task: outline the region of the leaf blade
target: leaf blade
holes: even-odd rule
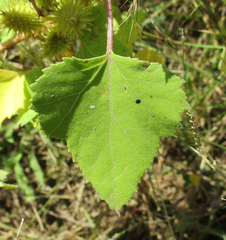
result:
[[[17,112],[19,108],[24,108],[24,94],[23,89],[24,85],[24,77],[23,73],[16,72],[12,71],[4,70],[0,69],[0,86],[1,90],[0,97],[0,113],[1,111],[0,118],[0,126],[5,118],[9,118]]]
[[[180,113],[188,107],[185,96],[181,88],[183,81],[173,74],[167,71],[159,64],[151,64],[126,57],[122,57],[113,53],[109,56],[105,55],[101,57],[86,60],[76,59],[65,59],[64,63],[51,66],[32,88],[37,93],[32,98],[33,109],[40,112],[39,120],[43,128],[50,136],[63,137],[67,139],[68,147],[72,154],[74,159],[78,161],[79,165],[86,177],[93,185],[102,198],[116,211],[120,209],[122,205],[127,203],[132,194],[136,190],[137,184],[146,169],[151,166],[153,159],[157,154],[160,136],[166,136],[175,135],[176,129],[180,127]],[[55,123],[55,117],[65,119],[65,114],[70,117],[63,124]],[[51,94],[56,95],[57,103],[49,102]],[[64,111],[59,110],[61,106],[66,106]],[[47,80],[52,89],[46,87]],[[60,76],[56,77],[56,72],[61,72]],[[69,79],[66,83],[62,84],[65,79]],[[89,63],[85,67],[85,60]],[[52,85],[54,81],[56,86]],[[67,98],[71,94],[71,98]]]

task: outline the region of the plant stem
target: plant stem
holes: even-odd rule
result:
[[[12,47],[18,43],[25,40],[26,39],[24,34],[19,35],[21,36],[16,35],[18,36],[12,38],[5,42],[1,44],[0,45],[0,53]]]
[[[38,14],[40,18],[41,15],[43,17],[44,16],[40,9],[38,8],[35,2],[35,0],[29,0],[29,3],[30,1]]]
[[[106,50],[109,55],[113,50],[113,20],[112,9],[111,0],[105,0],[106,9],[107,15],[107,48]]]

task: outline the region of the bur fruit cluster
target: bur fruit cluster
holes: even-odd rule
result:
[[[69,56],[73,55],[73,48],[75,42],[84,36],[84,32],[91,31],[92,21],[92,16],[90,16],[90,9],[97,4],[105,4],[102,0],[37,0],[34,1],[36,8],[30,1],[14,0],[6,0],[0,7],[0,30],[6,29],[15,33],[15,36],[23,34],[27,37],[31,36],[40,40],[41,38],[41,42],[43,57],[47,57],[51,59],[60,59],[65,56]]]

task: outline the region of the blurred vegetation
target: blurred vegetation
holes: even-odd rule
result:
[[[156,52],[158,56],[163,58],[164,62],[168,69],[178,74],[185,82],[183,87],[191,107],[191,112],[182,116],[182,129],[178,131],[177,138],[162,139],[158,157],[151,168],[147,170],[140,182],[137,191],[133,196],[128,205],[123,207],[119,216],[106,205],[95,192],[91,184],[87,184],[77,164],[73,162],[64,141],[46,139],[45,135],[34,127],[37,123],[29,123],[24,126],[18,126],[16,116],[10,120],[6,119],[0,131],[0,168],[9,172],[4,183],[18,185],[17,189],[0,188],[0,240],[19,239],[49,239],[73,239],[77,240],[86,239],[150,240],[155,239],[190,239],[205,240],[226,239],[226,211],[225,207],[226,203],[222,198],[226,198],[225,184],[226,164],[226,108],[225,49],[226,37],[225,22],[226,2],[221,0],[196,0],[170,0],[139,0],[139,8],[147,14],[145,20],[142,24],[143,33],[142,38],[135,43],[135,54],[142,49],[151,49]],[[31,68],[48,66],[49,60],[42,58],[37,41],[30,38],[1,53],[0,59],[1,69],[14,70],[26,70]],[[118,5],[120,11],[125,11],[130,7],[129,3],[122,0]],[[20,225],[22,218],[24,220],[21,230]],[[137,5],[133,2],[132,7]]]

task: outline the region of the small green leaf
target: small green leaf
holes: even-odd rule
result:
[[[1,170],[0,171],[0,180],[4,180],[6,177],[8,173],[7,171]]]
[[[3,187],[7,189],[14,189],[18,188],[18,186],[10,184],[6,184],[6,183],[0,181],[0,187]]]
[[[115,37],[119,40],[127,47],[128,47],[128,51],[127,55],[132,56],[133,48],[134,50],[134,42],[142,36],[141,33],[142,31],[140,25],[144,20],[145,18],[145,13],[142,11],[136,11],[136,14],[128,14],[126,13],[123,17],[123,21],[117,26],[115,26]]]
[[[20,164],[21,163],[17,162],[16,163],[14,166],[14,170],[16,179],[20,188],[22,189],[25,195],[28,202],[32,200],[34,196],[32,189],[29,185],[29,181],[23,170],[23,169]]]
[[[3,181],[6,177],[8,173],[7,171],[1,170],[0,169],[0,187],[3,187],[9,189],[16,189],[17,187],[17,186],[5,183],[1,181],[2,179]]]
[[[35,68],[30,71],[24,75],[25,79],[23,88],[24,96],[24,103],[23,108],[20,108],[18,112],[17,120],[17,124],[22,126],[26,124],[32,120],[37,116],[37,113],[30,109],[27,108],[30,106],[30,99],[33,92],[30,87],[29,85],[35,82],[36,79],[40,77],[43,73],[42,73],[41,69],[40,69]]]
[[[28,110],[23,113],[23,114],[18,120],[16,124],[23,126],[26,124],[27,124],[32,120],[37,117],[38,114],[34,111],[30,109],[28,109]]]
[[[31,167],[34,172],[35,175],[39,182],[41,187],[45,186],[44,185],[44,179],[42,170],[40,166],[37,158],[35,154],[33,152],[28,155],[28,156],[30,164]]]
[[[139,60],[126,57],[122,57],[114,53],[91,59],[87,59],[65,58],[63,62],[54,65],[44,70],[44,74],[32,87],[34,94],[32,98],[32,109],[38,112],[41,126],[48,136],[67,139],[69,149],[72,153],[73,157],[79,164],[88,181],[92,182],[95,188],[102,198],[116,211],[120,209],[122,205],[127,203],[129,199],[136,190],[139,181],[145,170],[151,166],[153,159],[157,154],[159,143],[159,138],[175,135],[176,129],[180,127],[180,112],[189,107],[184,93],[180,88],[183,82],[179,77],[168,71],[161,65],[154,63],[150,64]]]

